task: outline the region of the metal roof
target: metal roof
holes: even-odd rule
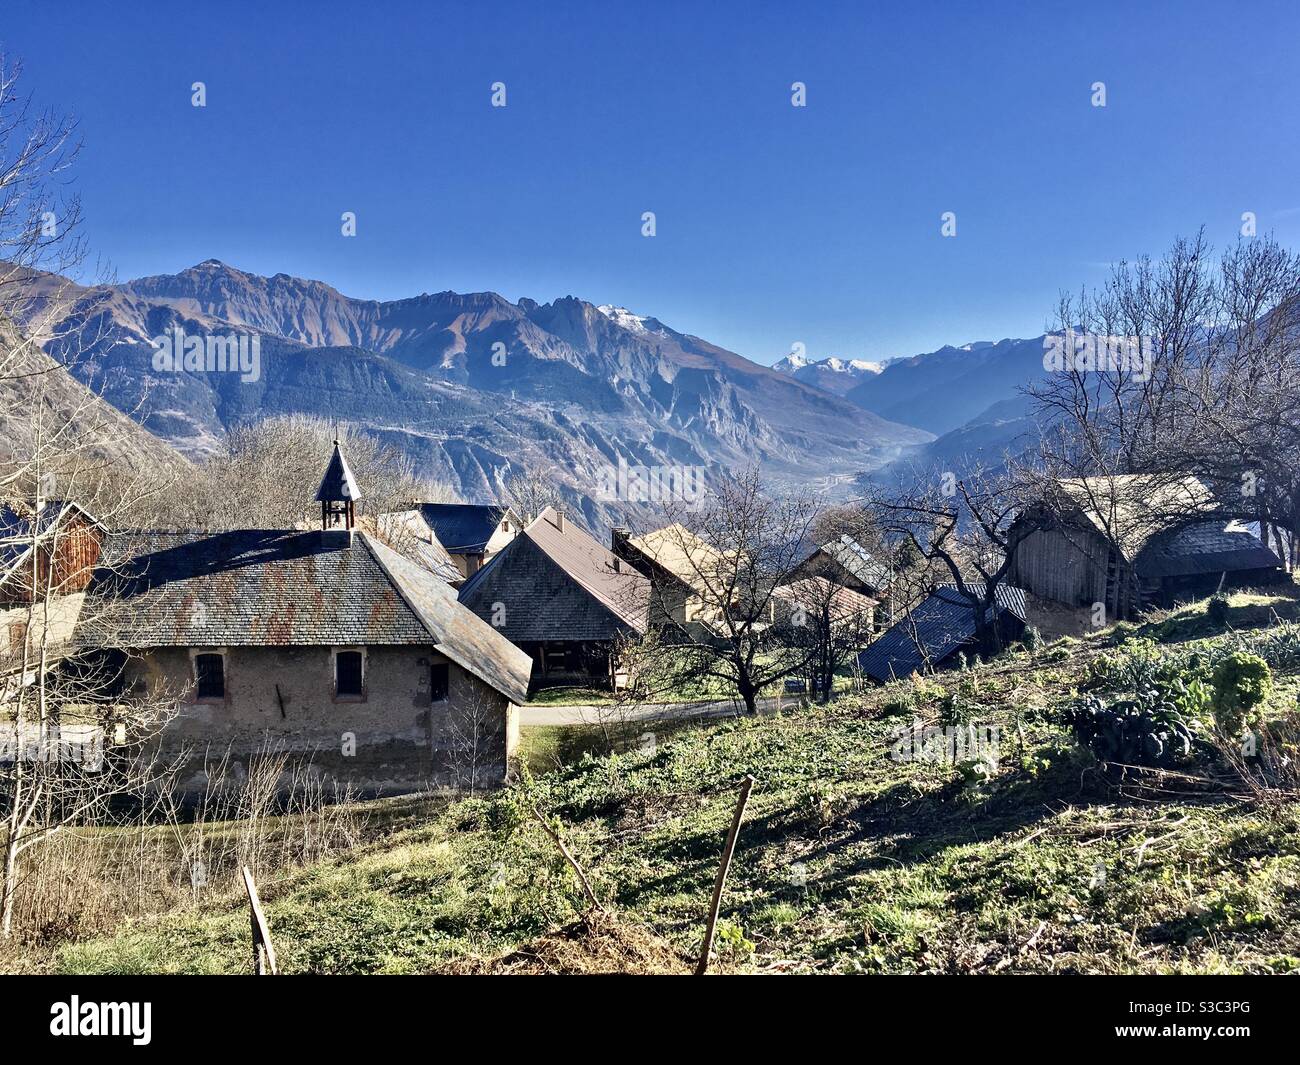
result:
[[[449,552],[468,553],[481,553],[508,512],[508,508],[495,504],[419,503],[415,506],[442,546]]]
[[[865,585],[875,590],[882,590],[888,587],[892,579],[890,569],[876,560],[866,549],[848,534],[843,534],[837,540],[829,542],[818,549],[842,567],[852,576]]]
[[[270,530],[240,530],[228,532],[139,532],[110,537],[109,555],[118,561],[99,570],[89,592],[100,601],[82,614],[90,619],[77,634],[81,645],[137,650],[156,647],[414,645],[431,646],[516,702],[525,700],[531,663],[513,645],[459,604],[454,591],[447,584],[364,533]]]
[[[937,666],[975,638],[975,608],[952,584],[939,585],[932,594],[912,611],[910,618],[904,617],[858,655],[858,665],[864,674],[882,682],[911,675],[924,669],[927,657],[931,666]],[[996,591],[996,608],[998,614],[1009,613],[1022,623],[1026,617],[1026,603],[1023,589],[1001,584]],[[926,650],[924,656],[918,644]]]

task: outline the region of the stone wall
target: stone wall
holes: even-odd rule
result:
[[[185,753],[185,767],[179,778],[182,792],[201,793],[209,781],[204,767],[216,765],[229,750],[235,777],[247,771],[249,758],[269,750],[289,753],[297,761],[309,761],[329,787],[336,783],[362,795],[392,794],[430,787],[496,787],[503,782],[518,734],[517,709],[502,695],[428,647],[366,647],[363,697],[334,696],[333,658],[329,647],[158,648],[139,653],[127,666],[128,682],[177,701],[177,714],[163,734],[168,754]],[[196,700],[192,656],[211,649],[225,652],[225,698]],[[433,703],[430,697],[430,666],[448,663],[448,698]]]

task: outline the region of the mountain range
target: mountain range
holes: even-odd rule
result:
[[[497,498],[503,476],[522,467],[554,476],[577,513],[593,526],[626,517],[625,501],[598,498],[604,470],[621,462],[633,467],[697,465],[716,471],[758,462],[772,482],[842,486],[934,438],[931,430],[884,417],[865,406],[634,312],[569,296],[546,304],[525,298],[513,303],[498,294],[444,292],[391,301],[353,299],[322,282],[280,274],[265,278],[210,259],[186,270],[116,284],[67,287],[70,305],[45,347],[89,387],[192,459],[218,452],[225,430],[252,419],[277,414],[310,414],[353,424],[402,449],[426,476],[446,483],[467,501]],[[153,339],[179,331],[186,336],[252,334],[260,343],[257,379],[222,370],[155,370]],[[28,286],[36,296],[64,281],[37,274]]]

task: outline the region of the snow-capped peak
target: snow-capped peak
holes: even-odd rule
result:
[[[646,326],[647,317],[637,315],[626,308],[609,305],[600,305],[596,309],[603,314],[617,325],[634,333],[646,333],[650,331]]]

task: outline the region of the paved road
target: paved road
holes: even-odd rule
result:
[[[520,725],[587,725],[625,721],[649,721],[688,718],[702,718],[734,716],[743,711],[743,705],[725,699],[724,701],[644,704],[628,708],[612,706],[580,705],[524,706],[520,712]],[[777,713],[781,705],[796,705],[798,697],[790,696],[783,700],[777,697],[758,700],[759,714]]]

